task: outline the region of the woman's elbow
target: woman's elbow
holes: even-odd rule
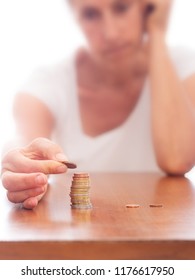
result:
[[[167,175],[176,176],[183,176],[193,168],[195,164],[195,162],[189,161],[185,161],[181,159],[175,160],[177,159],[169,159],[167,160],[157,160],[158,164],[158,165],[162,171],[163,170]]]

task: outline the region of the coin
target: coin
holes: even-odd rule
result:
[[[127,203],[126,208],[139,208],[141,206],[137,204],[128,204]]]
[[[70,206],[74,209],[91,209],[92,207],[92,205],[90,204],[86,205],[72,205]]]
[[[81,188],[81,189],[84,188],[82,189],[88,188],[89,190],[90,186],[89,182],[72,182],[72,189],[78,188],[76,189]]]
[[[73,178],[73,179],[78,178],[89,178],[89,174],[87,173],[74,173]]]
[[[89,188],[86,190],[79,188],[78,189],[74,188],[74,190],[72,187],[71,192],[72,195],[77,194],[75,195],[80,194],[84,194],[88,195],[89,193]]]
[[[75,163],[67,161],[63,161],[62,163],[66,165],[69,169],[73,169],[77,168],[77,165]]]
[[[71,182],[74,184],[78,184],[76,183],[80,184],[83,184],[90,183],[90,182],[89,178],[82,177],[84,178],[73,178],[75,179]]]
[[[148,206],[153,207],[158,207],[156,208],[160,207],[159,208],[164,206],[161,204],[151,204]]]

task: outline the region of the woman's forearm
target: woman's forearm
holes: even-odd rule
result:
[[[183,174],[192,168],[195,163],[195,109],[191,103],[182,81],[179,78],[173,65],[163,36],[164,35],[157,31],[150,36],[149,55],[150,53],[149,71],[151,90],[151,106],[152,128],[154,146],[157,159],[159,165],[165,172],[175,174]]]

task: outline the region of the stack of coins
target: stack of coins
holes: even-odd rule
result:
[[[71,199],[71,207],[75,209],[87,209],[92,208],[92,204],[91,204],[89,196],[90,182],[89,174],[87,173],[75,173],[73,176],[72,182],[70,195]]]

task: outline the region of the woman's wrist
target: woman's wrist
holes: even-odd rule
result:
[[[160,54],[161,56],[167,52],[166,36],[165,32],[162,31],[157,29],[152,29],[148,37],[148,49],[150,58],[153,57],[159,57]]]

